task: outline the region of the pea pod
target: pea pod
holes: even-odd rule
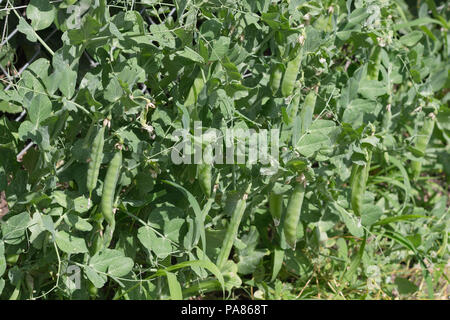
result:
[[[278,226],[281,219],[283,208],[283,196],[282,194],[278,194],[274,192],[271,192],[269,196],[269,210],[272,216],[275,226]]]
[[[425,119],[422,127],[416,137],[415,142],[415,148],[423,154],[425,152],[433,131],[435,123],[435,117],[434,113],[430,113]],[[415,180],[420,176],[422,164],[420,161],[411,161],[412,173],[413,171],[413,177]]]
[[[370,168],[370,165],[372,154],[371,150],[367,150],[367,163],[364,165],[353,164],[352,168],[351,179],[351,203],[353,212],[358,216],[361,216],[362,212],[362,207],[365,190]]]
[[[200,71],[197,76],[192,86],[189,91],[188,95],[185,101],[185,106],[193,105],[197,102],[198,96],[202,90],[205,84],[205,82],[202,75],[202,72]]]
[[[99,220],[95,221],[93,234],[92,232],[91,235],[89,243],[90,243],[89,250],[92,257],[94,255],[102,249],[103,245],[103,240],[102,233],[103,229],[102,222],[104,220],[102,216]]]
[[[206,197],[210,198],[211,194],[211,188],[212,172],[212,168],[211,164],[210,164],[203,163],[198,165],[198,177],[200,185],[200,186]]]
[[[386,110],[384,113],[382,121],[382,129],[386,132],[388,132],[392,122],[392,115],[391,108],[391,104],[389,104],[386,106]]]
[[[309,128],[312,122],[312,119],[316,102],[316,93],[313,89],[306,95],[304,103],[300,114],[301,122],[301,134],[304,134]]]
[[[103,155],[104,139],[104,135],[105,127],[102,127],[94,139],[92,147],[90,156],[91,160],[89,164],[87,175],[87,188],[89,193],[91,197],[92,192],[95,188],[97,184],[98,177]]]
[[[228,226],[221,250],[218,256],[216,265],[217,265],[219,269],[223,268],[229,256],[234,242],[236,238],[241,221],[246,208],[246,204],[247,194],[244,194],[244,196],[238,199],[235,205],[230,222]]]
[[[188,95],[185,101],[185,105],[188,110],[190,115],[192,119],[198,119],[198,111],[196,107],[196,104],[198,100],[198,97],[202,90],[205,85],[205,82],[202,75],[202,71],[200,69],[200,71],[195,79],[193,84],[189,91]]]
[[[300,93],[300,88],[298,88],[293,96],[291,101],[286,111],[287,117],[286,121],[285,121],[287,125],[289,125],[293,124],[298,112],[300,101],[300,97],[301,91]]]
[[[95,286],[91,281],[88,281],[88,290],[89,294],[91,297],[91,298],[95,299],[98,295],[98,288],[96,287]]]
[[[289,199],[286,211],[286,216],[284,222],[284,233],[286,241],[291,248],[295,250],[297,239],[297,230],[300,219],[301,212],[303,200],[304,199],[305,187],[303,181],[297,181],[294,187],[294,189]]]
[[[274,95],[278,92],[283,74],[283,70],[281,65],[280,64],[276,64],[271,73],[269,83],[271,90]]]
[[[374,48],[370,58],[367,73],[367,78],[370,80],[378,80],[379,71],[382,57],[381,54],[381,47],[379,46],[374,47]]]
[[[20,256],[20,254],[7,254],[5,259],[6,263],[10,264],[11,265],[15,265],[17,262]]]
[[[115,191],[117,184],[119,176],[122,163],[122,154],[119,150],[114,156],[109,165],[103,187],[103,190],[101,202],[101,207],[103,216],[109,226],[115,226],[115,220],[113,210],[113,206]]]
[[[290,96],[292,94],[295,84],[301,63],[302,55],[302,50],[300,50],[296,57],[288,62],[287,65],[281,85],[281,91],[283,96],[286,97]]]

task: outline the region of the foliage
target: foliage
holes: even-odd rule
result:
[[[31,0],[24,9],[19,1],[8,1],[0,13],[3,31],[18,28],[19,33],[0,48],[0,65],[12,76],[0,78],[0,188],[5,215],[0,222],[0,297],[4,299],[184,299],[194,296],[209,298],[294,299],[351,299],[446,298],[448,282],[448,202],[450,121],[448,3],[429,1],[342,0],[310,1],[230,0],[118,1],[65,0],[61,2]],[[201,121],[204,128],[280,129],[280,167],[275,175],[265,175],[268,164],[215,164],[209,172],[195,164],[174,164],[170,156],[176,142],[174,131],[185,127],[193,136],[193,121]],[[289,232],[295,243],[288,246],[284,233],[285,210],[299,175],[306,180],[298,225]],[[101,199],[109,165],[119,148],[122,156],[120,175],[108,192],[115,214],[105,217]],[[282,195],[281,219],[274,221],[268,207],[271,191]],[[22,73],[16,72],[35,55],[36,45],[42,45],[39,54]],[[424,122],[434,121],[429,136],[422,140]],[[80,288],[71,279],[74,265],[80,272]],[[102,129],[103,143],[93,141]],[[224,241],[232,241],[231,253],[227,251]],[[23,110],[25,117],[15,120]]]

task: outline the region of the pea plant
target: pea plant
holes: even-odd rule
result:
[[[448,299],[449,263],[449,212],[450,64],[449,5],[448,1],[378,0],[232,0],[115,0],[2,0],[0,11],[0,265],[0,299]]]

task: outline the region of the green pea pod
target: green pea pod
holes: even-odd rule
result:
[[[312,122],[312,119],[316,102],[316,92],[312,89],[307,95],[305,99],[303,107],[300,114],[301,122],[301,134],[304,134],[309,128]]]
[[[100,221],[96,221],[95,225],[94,226],[94,230],[92,234],[91,235],[89,243],[90,243],[89,250],[92,257],[94,255],[102,249],[103,245],[103,240],[101,234],[101,233],[103,229],[102,225],[103,217]]]
[[[369,60],[369,63],[367,71],[367,78],[370,80],[378,80],[379,71],[382,57],[381,54],[381,47],[379,46],[375,46],[377,47],[374,47],[373,51]]]
[[[271,192],[269,196],[269,210],[272,216],[275,226],[278,226],[281,219],[283,208],[283,196],[282,194],[278,194],[274,192]]]
[[[300,50],[300,51],[296,57],[288,62],[284,75],[281,86],[281,91],[283,96],[286,97],[290,96],[292,94],[295,84],[301,63],[302,55],[302,50]]]
[[[286,241],[291,248],[295,250],[297,239],[297,230],[300,219],[301,212],[303,200],[304,199],[305,187],[302,182],[296,182],[294,189],[289,199],[286,211],[286,216],[284,222],[284,232]]]
[[[291,125],[294,121],[297,115],[299,107],[300,101],[300,88],[297,89],[286,111],[287,115],[286,123],[287,125]]]
[[[201,70],[197,76],[191,88],[185,101],[185,106],[193,105],[197,102],[198,96],[202,90],[205,84],[202,74]]]
[[[203,163],[198,165],[198,177],[200,185],[200,186],[206,197],[210,198],[211,194],[211,190],[212,172],[212,168],[211,164],[210,164]]]
[[[423,125],[415,139],[415,148],[419,151],[424,154],[434,129],[435,121],[435,116],[433,112],[427,117],[425,117]],[[420,176],[422,164],[420,161],[412,161],[411,164],[413,174],[413,178],[416,180]]]
[[[372,155],[372,151],[368,150],[368,159],[366,165],[361,165],[353,164],[351,176],[351,203],[353,212],[358,216],[361,216],[362,212],[362,207],[365,190],[370,168],[370,164]]]
[[[89,147],[90,140],[94,130],[96,121],[92,121],[92,122],[84,139],[83,142],[82,147],[83,145],[83,149],[85,149]]]
[[[246,202],[247,194],[244,194],[244,196],[238,199],[235,205],[230,222],[228,226],[221,250],[218,256],[216,265],[217,265],[219,269],[223,268],[229,256],[234,242],[236,238],[241,221],[246,208]]]
[[[101,164],[103,158],[104,136],[105,127],[102,127],[94,139],[91,151],[90,160],[87,175],[87,188],[89,193],[91,197],[92,192],[95,188],[97,184],[98,177]]]
[[[5,258],[6,263],[11,265],[15,265],[17,262],[20,256],[20,254],[7,254]]]
[[[391,106],[392,105],[388,104],[384,113],[382,121],[382,127],[383,131],[388,132],[392,122],[392,117]]]
[[[96,288],[94,284],[92,282],[88,281],[88,291],[90,296],[94,299],[98,296],[98,288]]]
[[[103,187],[103,190],[101,202],[101,207],[103,216],[109,226],[115,226],[115,222],[113,210],[113,206],[115,191],[117,184],[119,176],[122,163],[122,154],[119,150],[114,156],[109,165]]]
[[[273,69],[272,73],[271,73],[269,82],[271,90],[274,95],[278,92],[283,74],[283,70],[281,65],[279,64],[277,64]]]

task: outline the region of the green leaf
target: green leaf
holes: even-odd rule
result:
[[[106,282],[107,280],[107,276],[103,274],[99,274],[96,270],[89,266],[85,266],[84,269],[84,271],[87,277],[92,283],[96,288],[102,288]]]
[[[168,255],[172,253],[172,246],[170,242],[167,238],[158,237],[155,232],[147,226],[142,226],[144,227],[139,228],[137,237],[140,241],[148,250],[152,251],[156,254],[158,258],[163,259],[167,257]]]
[[[397,277],[395,279],[395,283],[397,287],[400,294],[406,295],[411,294],[417,291],[418,290],[418,286],[413,283],[405,278]]]
[[[205,62],[202,56],[195,51],[188,47],[186,47],[181,51],[177,52],[178,55],[185,58],[195,62],[201,63],[201,64]]]
[[[310,157],[314,155],[315,152],[319,151],[322,147],[330,145],[330,140],[327,136],[320,132],[315,132],[302,136],[299,140],[296,147],[299,153],[306,157]]]
[[[414,31],[412,32],[407,34],[403,36],[399,39],[400,43],[406,46],[411,47],[418,43],[424,34],[420,31]]]
[[[177,279],[176,275],[170,272],[166,271],[165,270],[165,274],[167,278],[171,299],[172,300],[182,300],[183,298],[182,293],[181,286]]]
[[[70,39],[71,43],[75,45],[83,43],[88,41],[96,36],[102,26],[102,24],[90,15],[86,15],[85,20],[82,24],[81,29],[72,29],[67,31],[68,38]]]
[[[109,249],[105,249],[95,254],[89,261],[88,265],[86,269],[89,273],[88,276],[89,278],[97,288],[101,288],[106,280],[106,275],[113,277],[122,277],[128,274],[132,270],[134,263],[132,259],[125,256],[122,251]]]
[[[92,230],[92,225],[85,219],[83,219],[76,215],[75,214],[67,213],[64,217],[64,221],[70,226],[80,231],[88,231]]]
[[[56,233],[56,235],[55,240],[58,247],[63,251],[70,254],[84,253],[88,252],[85,241],[83,238],[76,237],[64,231],[60,231]]]
[[[411,21],[399,24],[394,24],[393,26],[393,30],[396,31],[402,29],[410,28],[411,27],[424,25],[429,24],[433,24],[444,25],[438,20],[427,17],[423,17]]]
[[[47,96],[42,94],[36,94],[32,99],[29,108],[28,106],[28,111],[31,121],[35,126],[36,129],[39,125],[41,123],[51,115],[52,107],[51,102]]]
[[[31,24],[35,31],[44,29],[48,27],[52,24],[55,17],[56,12],[56,8],[47,0],[31,0],[27,7],[26,12],[28,18],[32,21]]]
[[[378,97],[387,93],[387,89],[385,83],[381,81],[362,79],[359,85],[358,92],[360,94],[364,97],[371,100],[375,100]]]
[[[379,112],[379,108],[377,106],[377,102],[369,100],[363,99],[356,99],[351,101],[344,111],[343,118],[342,116],[342,121],[351,124],[354,129],[358,128],[362,125],[370,121],[375,121],[377,113],[377,108]]]
[[[0,112],[11,113],[18,113],[22,111],[22,107],[7,101],[0,101]]]
[[[364,230],[361,224],[358,219],[355,215],[351,214],[346,210],[336,203],[333,203],[334,208],[341,218],[341,219],[345,224],[351,234],[356,237],[360,238],[364,236]]]
[[[30,216],[27,212],[23,212],[19,214],[11,217],[3,224],[1,226],[3,238],[3,242],[9,244],[20,244],[25,238],[25,231],[28,227],[29,223],[31,220]]]
[[[195,237],[194,242],[191,246],[195,246],[198,242],[200,238],[202,242],[202,248],[203,252],[206,252],[206,241],[204,223],[204,218],[201,211],[200,207],[197,201],[193,195],[186,189],[178,184],[174,182],[163,180],[163,182],[175,187],[181,191],[185,195],[189,202],[191,207],[194,211],[195,217]]]
[[[24,18],[20,17],[19,19],[19,23],[17,27],[19,32],[23,33],[29,41],[34,42],[38,41],[37,40],[36,34],[32,27],[28,24]]]
[[[382,209],[378,206],[374,205],[370,205],[366,204],[367,205],[363,205],[362,211],[362,215],[361,224],[367,227],[369,227],[377,222],[383,213]]]
[[[225,56],[228,51],[228,50],[230,43],[230,38],[221,36],[220,38],[214,41],[211,51],[211,54],[209,60],[212,61],[216,61],[221,59]]]
[[[156,25],[158,24],[152,24],[150,27],[150,31],[153,37],[162,47],[175,48],[175,38],[172,33],[173,32],[169,30],[166,25],[162,24]]]
[[[375,223],[374,225],[383,225],[395,222],[408,220],[412,220],[422,218],[427,218],[427,216],[419,215],[401,215],[399,216],[391,217],[383,219]]]

